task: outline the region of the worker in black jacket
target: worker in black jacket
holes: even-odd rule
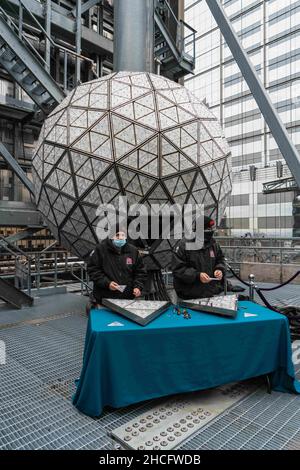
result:
[[[172,265],[174,287],[179,298],[185,299],[189,299],[209,297],[219,294],[224,290],[224,282],[225,269],[224,256],[219,245],[213,238],[215,223],[211,218],[204,216],[204,243],[202,248],[197,250],[188,250],[186,246],[186,241],[182,240],[176,249],[173,256]],[[211,280],[215,278],[218,280]]]
[[[127,242],[125,232],[121,231],[115,234],[112,238],[107,238],[97,245],[90,255],[87,263],[89,276],[94,285],[93,289],[93,293],[96,303],[101,304],[102,298],[131,299],[141,297],[147,275],[142,258],[138,252],[137,248]]]

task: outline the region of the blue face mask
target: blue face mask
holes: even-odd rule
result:
[[[118,248],[122,248],[126,243],[127,240],[125,239],[113,239],[112,241],[114,245]]]

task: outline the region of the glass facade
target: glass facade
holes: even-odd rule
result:
[[[31,180],[31,163],[35,142],[36,136],[31,128],[25,124],[19,122],[13,117],[10,119],[7,112],[0,117],[0,140],[11,154],[15,156],[19,163],[27,175]],[[0,155],[0,201],[21,201],[26,202],[31,200],[29,192],[20,181],[7,166],[6,163]],[[6,105],[10,97],[16,100],[19,96],[14,82],[3,77],[0,77],[0,103]],[[22,91],[21,96],[22,101],[31,101],[27,94]]]
[[[283,177],[291,176],[289,171],[273,137],[270,132],[248,87],[204,0],[185,0],[185,21],[197,30],[196,49],[196,65],[195,74],[186,78],[185,85],[208,104],[211,110],[220,120],[232,151],[233,179],[233,189],[231,202],[227,210],[227,224],[232,235],[242,235],[249,232],[273,236],[293,236],[294,232],[293,202],[296,196],[294,192],[273,194],[268,196],[262,194],[263,183],[277,179],[276,161],[283,161]],[[300,149],[300,1],[287,0],[283,2],[278,0],[223,0],[225,11],[266,88],[295,145]],[[256,166],[254,182],[250,175],[250,166]]]

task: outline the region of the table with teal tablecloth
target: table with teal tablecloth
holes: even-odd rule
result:
[[[100,416],[105,406],[122,407],[141,401],[174,394],[212,388],[224,384],[270,374],[272,388],[278,391],[300,393],[300,383],[295,380],[288,321],[286,317],[249,301],[239,302],[238,314],[235,320],[189,310],[193,318],[187,319],[174,313],[172,307],[145,327],[139,325],[107,309],[92,310],[89,317],[86,336],[82,371],[73,400],[74,405],[85,414],[92,416]]]

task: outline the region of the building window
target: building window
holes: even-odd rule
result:
[[[228,224],[229,227],[233,229],[240,229],[245,230],[249,229],[249,218],[230,218]]]
[[[257,200],[258,204],[273,204],[292,203],[294,199],[294,193],[295,192],[291,191],[290,192],[274,193],[267,194],[259,193],[257,196]]]
[[[230,206],[248,206],[249,204],[249,194],[240,194],[238,195],[232,195],[230,199]]]
[[[294,218],[291,216],[283,216],[279,217],[259,217],[258,220],[258,228],[261,229],[289,229],[293,226],[294,222]]]

